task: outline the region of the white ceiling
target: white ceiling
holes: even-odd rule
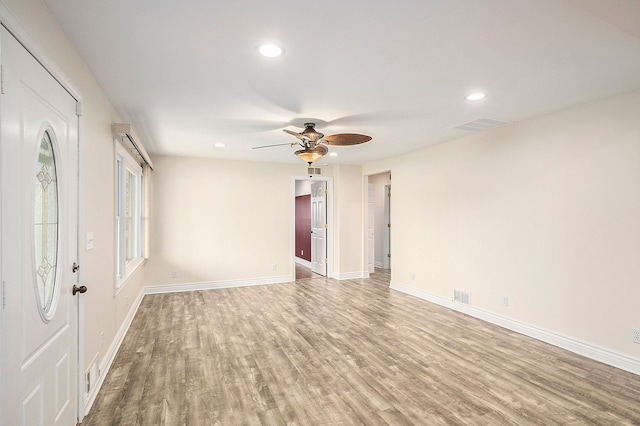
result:
[[[640,88],[640,0],[327,0],[321,1],[241,0],[45,0],[124,120],[132,125],[150,152],[159,154],[300,163],[289,146],[252,150],[253,146],[297,141],[281,129],[301,131],[303,122],[314,120],[325,134],[348,132],[372,135],[371,143],[349,147],[329,147],[339,155],[322,159],[319,163],[358,164],[412,151],[470,134],[453,127],[481,118],[515,122],[611,95]],[[285,48],[285,56],[273,60],[257,55],[256,46],[265,41],[276,42]],[[485,101],[467,102],[466,94],[480,90],[488,93]],[[221,141],[226,148],[213,147]]]

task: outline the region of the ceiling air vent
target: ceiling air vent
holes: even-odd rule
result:
[[[454,127],[456,129],[471,131],[482,131],[503,126],[512,123],[508,122],[499,120],[484,118],[482,118]]]
[[[321,173],[321,168],[317,167],[309,167],[308,169],[308,173],[307,173],[310,177],[315,176],[319,176],[323,173]]]

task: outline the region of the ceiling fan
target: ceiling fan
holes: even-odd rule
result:
[[[302,132],[298,133],[284,128],[283,131],[298,138],[299,142],[260,146],[252,148],[257,149],[279,146],[288,145],[292,147],[297,145],[303,148],[294,153],[310,165],[321,158],[328,153],[328,147],[325,145],[342,146],[348,146],[360,144],[370,141],[372,137],[366,135],[351,133],[343,133],[326,136],[322,133],[315,130],[315,123],[304,123],[305,128]]]

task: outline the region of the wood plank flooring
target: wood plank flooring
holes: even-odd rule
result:
[[[389,274],[377,269],[370,279],[338,281],[311,274],[292,283],[250,287],[146,296],[137,314],[92,409],[82,425],[370,425],[640,425],[640,376],[610,367],[476,319],[389,289]]]

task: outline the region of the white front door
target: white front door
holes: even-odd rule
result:
[[[72,426],[77,423],[78,413],[77,365],[78,349],[77,296],[72,296],[72,290],[77,281],[77,274],[71,267],[77,260],[78,119],[75,99],[2,27],[1,32],[2,93],[0,97],[1,125],[0,138],[1,182],[1,270],[3,289],[0,344],[1,348],[2,404],[1,425],[55,425]]]
[[[327,264],[326,259],[327,255],[326,226],[327,222],[326,191],[326,182],[320,181],[311,183],[311,247],[311,257],[312,271],[326,277],[327,273]]]

